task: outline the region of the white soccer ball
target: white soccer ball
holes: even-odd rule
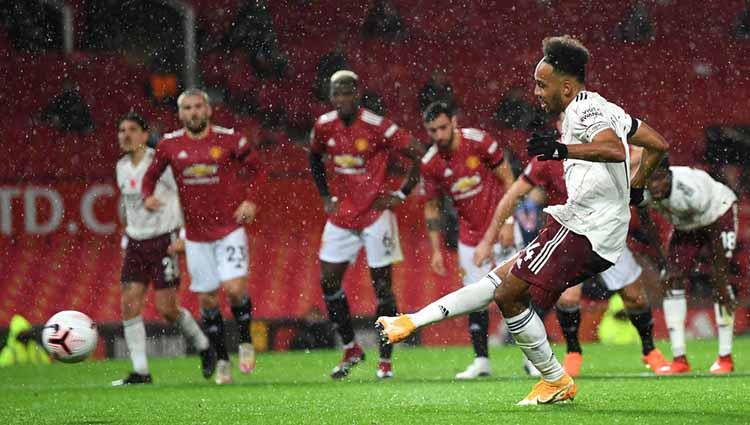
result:
[[[97,327],[93,320],[85,314],[77,311],[61,311],[52,316],[45,325],[42,334],[42,341],[45,348],[56,360],[67,363],[75,363],[83,360],[96,348],[98,336]]]

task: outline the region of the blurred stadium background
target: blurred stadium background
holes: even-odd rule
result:
[[[306,135],[316,117],[330,109],[325,97],[325,78],[342,66],[357,71],[367,91],[367,103],[426,141],[420,118],[420,100],[436,93],[452,97],[461,110],[460,123],[487,129],[523,163],[527,160],[522,146],[537,113],[531,77],[545,35],[568,33],[581,38],[593,55],[586,85],[656,127],[671,142],[673,164],[701,166],[730,185],[740,196],[741,229],[735,272],[742,302],[735,332],[748,333],[747,306],[748,244],[750,240],[750,4],[738,0],[574,1],[568,0],[460,1],[202,0],[0,0],[0,95],[6,107],[0,127],[0,328],[7,327],[13,314],[20,313],[38,326],[59,309],[83,310],[102,325],[103,341],[97,356],[125,354],[120,334],[119,279],[121,256],[114,165],[120,154],[116,140],[116,118],[132,109],[141,112],[154,126],[154,136],[178,127],[174,98],[184,87],[206,87],[215,102],[213,122],[245,132],[255,140],[272,174],[262,192],[261,213],[248,230],[251,237],[250,292],[254,301],[255,341],[259,350],[286,350],[294,346],[298,333],[326,316],[318,281],[317,249],[325,218],[307,167]],[[431,273],[420,200],[414,196],[398,212],[406,260],[395,268],[394,285],[401,310],[412,310],[460,285],[453,261],[449,280]],[[374,297],[362,258],[345,280],[352,309],[366,333],[373,313]],[[696,336],[712,336],[714,316],[705,289],[705,270],[694,270],[692,291],[704,295],[691,302],[689,331]],[[468,344],[464,320],[443,323],[421,333],[422,344]],[[592,341],[604,304],[592,301],[585,303],[583,339]],[[166,336],[153,341],[157,352],[178,354],[185,347]],[[151,298],[143,315],[155,330],[161,328]],[[182,285],[182,302],[197,314],[196,298]],[[666,337],[662,313],[655,311],[657,337]],[[547,320],[552,338],[560,336],[555,320]],[[647,258],[649,249],[632,240],[633,248]],[[657,286],[649,289],[655,306],[661,305]],[[494,336],[502,340],[497,326],[492,326]]]

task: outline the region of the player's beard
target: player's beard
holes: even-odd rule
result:
[[[199,134],[205,130],[208,124],[208,118],[202,118],[198,120],[186,120],[185,125],[186,129],[191,133],[195,135]]]

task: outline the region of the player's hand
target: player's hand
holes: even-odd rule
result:
[[[145,208],[149,211],[154,212],[161,208],[162,204],[160,200],[156,197],[156,196],[152,195],[146,198],[145,198],[143,203],[144,207]]]
[[[404,196],[398,192],[391,192],[391,193],[379,196],[374,202],[371,209],[378,210],[384,210],[391,209],[401,204],[405,201],[405,196]]]
[[[235,221],[239,224],[247,224],[253,221],[257,211],[257,207],[255,203],[246,200],[242,202],[233,215]]]
[[[434,250],[431,260],[431,267],[433,272],[441,276],[445,276],[446,272],[443,256],[441,250]]]
[[[167,249],[167,254],[172,255],[180,254],[185,252],[185,243],[184,239],[177,239],[171,243]]]
[[[562,160],[567,158],[568,150],[566,145],[558,142],[556,133],[533,133],[531,137],[527,141],[527,152],[530,157],[538,157],[541,161],[551,160]]]
[[[498,240],[503,248],[511,248],[514,244],[514,224],[503,224],[500,228],[499,234],[498,236]]]
[[[473,258],[473,262],[475,266],[480,267],[490,258],[492,251],[493,247],[493,243],[483,240],[475,247]]]
[[[714,295],[717,302],[731,314],[737,306],[737,302],[732,286],[728,284],[718,284],[715,288]]]
[[[339,204],[337,196],[327,196],[323,198],[323,205],[325,213],[329,215],[333,214],[337,211]]]

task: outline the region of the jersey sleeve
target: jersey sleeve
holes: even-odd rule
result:
[[[380,130],[388,150],[393,151],[398,151],[407,148],[411,141],[412,137],[409,132],[401,128],[397,124],[386,118],[384,118],[380,126]]]
[[[157,144],[156,152],[153,160],[143,178],[141,193],[144,199],[152,195],[153,195],[158,181],[161,177],[165,170],[170,164],[170,159],[164,142]]]
[[[321,126],[317,123],[316,123],[310,133],[310,147],[311,151],[320,154],[324,153],[326,149],[325,140],[323,140],[323,130]]]
[[[572,134],[575,138],[588,143],[592,141],[597,134],[602,131],[613,127],[601,107],[591,100],[588,99],[578,100],[575,110],[573,112],[575,115],[571,123],[572,127]]]
[[[257,204],[260,202],[260,195],[262,192],[262,188],[266,186],[269,180],[269,173],[257,150],[253,150],[243,161],[244,165],[241,175],[242,179],[247,181],[247,185],[245,187],[245,199],[253,202]]]
[[[527,165],[524,169],[521,177],[533,186],[538,186],[543,185],[539,175],[539,170],[542,166],[535,156]]]
[[[504,152],[501,148],[498,142],[494,140],[489,134],[485,134],[482,140],[479,154],[482,160],[490,169],[494,169],[502,163],[504,159]]]
[[[427,151],[421,161],[420,173],[421,175],[421,183],[422,189],[420,194],[427,200],[436,198],[440,196],[440,183],[436,176],[434,171],[435,165],[434,158],[437,153],[437,147],[433,144]]]

